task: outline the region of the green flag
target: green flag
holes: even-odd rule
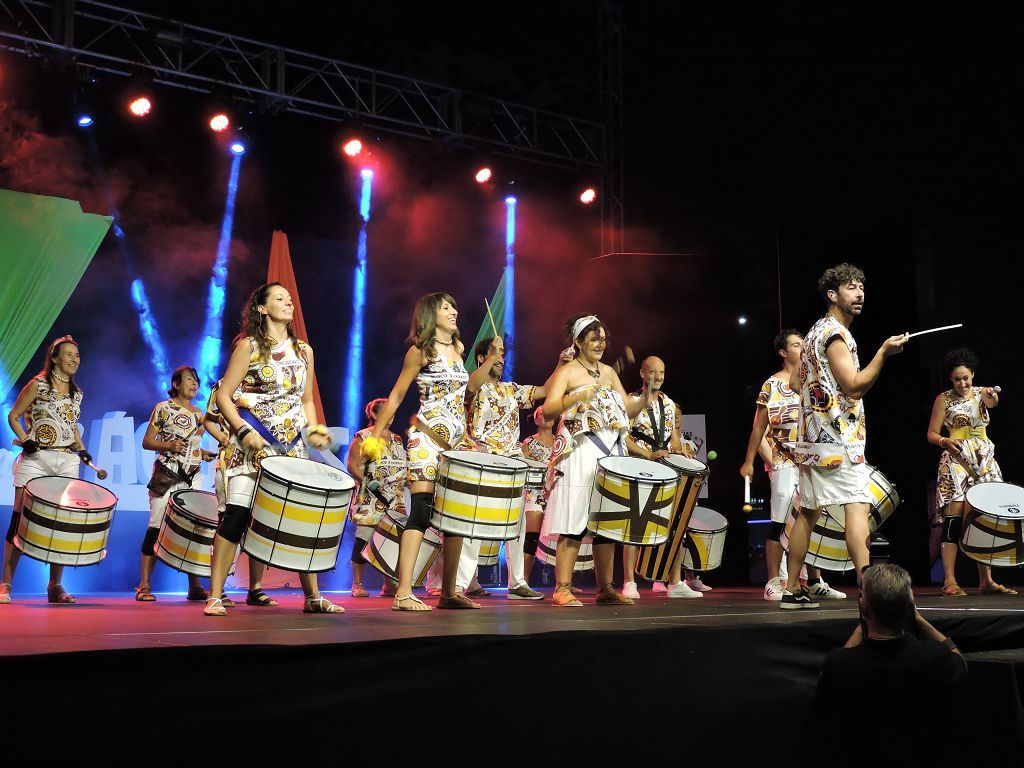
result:
[[[505,294],[505,275],[504,270],[501,278],[490,302],[490,306],[494,321],[494,326],[497,330],[499,336],[505,336],[505,313],[506,309]],[[495,337],[490,318],[485,312],[483,322],[472,344],[467,346],[467,353],[468,357],[465,366],[468,372],[472,373],[477,367],[474,351],[477,344],[485,338]]]

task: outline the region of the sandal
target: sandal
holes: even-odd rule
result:
[[[397,597],[397,584],[387,579],[381,589],[380,598]]]
[[[226,608],[232,608],[236,606],[236,604],[226,593],[221,595],[221,599],[222,605]]]
[[[478,586],[476,589],[468,590],[464,593],[467,597],[478,598],[489,597],[493,595],[481,586]]]
[[[952,585],[948,586],[944,586],[941,591],[941,596],[956,597],[967,596],[967,593],[958,585]]]
[[[205,589],[200,586],[190,587],[187,594],[187,600],[192,601],[203,601],[208,600],[209,594]]]
[[[0,583],[0,604],[9,604],[12,602],[11,589],[11,584],[7,583]]]
[[[426,594],[431,597],[439,597],[443,594],[440,588],[432,587],[426,588]]]
[[[346,610],[342,606],[336,605],[321,596],[307,597],[303,609],[303,613],[319,614],[324,613],[342,613]]]
[[[438,604],[438,608],[445,609],[481,609],[480,605],[467,597],[464,593],[457,592],[452,595],[447,596],[443,594],[439,599]]]
[[[208,598],[206,605],[204,608],[204,615],[209,616],[227,616],[227,611],[221,598]]]
[[[575,597],[571,588],[569,585],[561,585],[555,591],[552,597],[552,605],[559,607],[582,607],[584,604]]]
[[[361,582],[353,582],[351,589],[351,596],[355,598],[365,598],[370,596],[367,590],[366,590]]]
[[[610,584],[606,584],[599,589],[597,594],[596,601],[597,604],[629,605],[634,604],[634,600],[623,595]]]
[[[991,582],[980,590],[981,594],[990,594],[1013,595],[1019,594],[1016,590],[994,582]]]
[[[51,587],[47,586],[47,599],[49,603],[58,604],[73,604],[77,602],[75,597],[66,592],[60,583]]]
[[[139,602],[155,602],[157,598],[153,595],[150,586],[136,588],[135,600]]]
[[[433,609],[421,601],[414,594],[410,594],[402,597],[395,596],[392,606],[392,611],[419,612],[431,611]],[[420,607],[410,607],[407,602]]]
[[[249,606],[268,607],[275,607],[279,603],[264,593],[262,589],[251,589],[247,593],[245,604]]]

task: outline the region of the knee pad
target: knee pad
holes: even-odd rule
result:
[[[157,540],[159,532],[159,528],[149,528],[148,527],[142,543],[141,550],[141,554],[154,558],[155,554],[154,546]]]
[[[238,544],[242,537],[248,524],[251,512],[246,508],[236,504],[227,504],[219,525],[217,533],[224,539],[234,544]]]
[[[411,494],[411,507],[406,526],[407,530],[413,530],[424,532],[430,527],[430,520],[432,512],[432,506],[433,494],[428,492],[417,493]]]
[[[947,543],[958,544],[961,536],[963,522],[961,516],[945,516],[943,519],[943,527],[942,542]]]
[[[540,532],[526,532],[524,539],[523,551],[525,555],[535,556],[539,544]]]
[[[21,514],[20,510],[12,510],[12,514],[10,524],[5,538],[7,542],[13,545],[15,536],[20,522],[20,518]]]
[[[770,529],[766,537],[767,540],[776,541],[776,542],[780,541],[780,538],[785,529],[785,525],[784,523],[772,521]]]
[[[362,565],[367,563],[366,559],[362,556],[362,550],[366,543],[357,537],[353,538],[353,544],[350,559],[350,563]]]

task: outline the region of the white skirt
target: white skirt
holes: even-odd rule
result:
[[[574,449],[555,466],[562,473],[555,482],[550,492],[547,505],[548,533],[577,535],[585,532],[590,518],[590,507],[599,460],[607,456],[625,456],[625,451],[620,430],[608,428],[590,433],[611,450],[606,453],[585,434],[576,435]]]

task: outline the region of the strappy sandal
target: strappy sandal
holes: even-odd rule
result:
[[[266,607],[275,607],[279,603],[264,593],[262,589],[250,590],[247,593],[245,604],[249,606]]]
[[[135,600],[139,602],[155,602],[156,598],[152,593],[151,588],[147,586],[148,587],[139,587],[136,591],[135,596]]]
[[[208,598],[206,605],[203,612],[205,616],[227,616],[227,609],[223,606],[223,602],[221,598]]]
[[[569,585],[561,585],[555,591],[552,597],[552,605],[559,607],[582,607],[584,604],[575,597]]]
[[[208,600],[209,594],[205,589],[200,586],[195,587],[190,587],[187,593],[187,600],[196,602]]]
[[[392,607],[392,611],[417,612],[427,612],[432,610],[431,606],[424,603],[413,594],[400,597],[396,595]],[[410,607],[405,604],[410,602],[421,607]]]
[[[307,597],[303,609],[303,613],[317,614],[332,613],[342,613],[346,610],[341,606],[332,603],[320,595],[315,597]]]
[[[354,598],[364,598],[369,597],[369,594],[361,582],[352,582],[351,595]]]
[[[11,589],[12,589],[11,584],[7,583],[0,583],[0,588],[5,588],[0,593],[0,604],[9,604],[12,602]]]
[[[439,599],[438,604],[438,608],[443,609],[481,609],[480,605],[467,597],[465,594],[457,592],[452,595],[442,595]]]
[[[479,586],[471,590],[467,590],[465,593],[466,597],[475,598],[491,597],[493,594],[481,586]]]
[[[980,590],[981,594],[1015,595],[1019,593],[1015,590],[994,582],[991,582],[982,589]]]
[[[610,584],[606,584],[599,589],[596,598],[596,603],[603,605],[630,605],[634,604],[634,600],[623,595]]]
[[[51,587],[47,586],[47,599],[49,603],[56,604],[73,604],[77,602],[75,597],[65,591],[61,584]]]
[[[223,606],[226,608],[232,608],[236,606],[235,601],[229,597],[226,593],[223,593],[220,598]]]
[[[958,585],[952,585],[950,586],[944,586],[941,591],[941,595],[947,597],[958,597],[967,596],[967,593]]]

